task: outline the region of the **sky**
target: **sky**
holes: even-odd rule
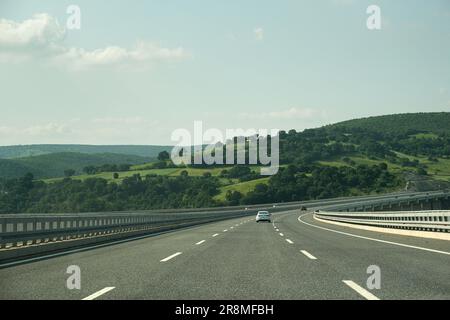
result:
[[[189,1],[143,0],[70,0],[0,0],[0,145],[51,143],[94,144],[172,144],[171,135],[178,127],[193,131],[194,121],[202,121],[204,129],[291,129],[302,130],[349,119],[386,114],[412,112],[450,111],[450,0],[398,0],[394,1],[336,0],[245,0],[195,0]],[[373,3],[380,8],[381,30],[368,30],[366,23],[370,15],[365,11]],[[80,8],[80,29],[69,28],[67,24],[74,16],[66,11],[71,4]]]

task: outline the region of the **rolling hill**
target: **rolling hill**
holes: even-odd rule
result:
[[[98,166],[106,164],[141,164],[149,161],[152,158],[135,155],[119,154],[112,153],[90,154],[67,152],[62,153],[54,153],[15,159],[0,159],[0,178],[15,178],[20,177],[28,173],[32,173],[37,179],[52,178],[64,176],[64,171],[68,169],[76,170],[76,174],[81,174],[84,167],[89,166]]]
[[[39,176],[43,176],[41,171],[37,168],[31,168],[28,166],[14,160],[4,159],[0,159],[0,178],[7,179],[9,179],[21,177],[28,173],[32,171],[34,171],[33,175]]]
[[[31,171],[39,181],[30,181],[31,176],[0,182],[0,211],[7,212],[83,212],[214,206],[294,201],[379,193],[411,189],[420,191],[450,188],[450,113],[413,114],[392,115],[351,120],[319,128],[300,131],[280,131],[280,166],[278,174],[268,177],[262,177],[255,172],[258,166],[210,166],[203,164],[175,167],[169,160],[161,161],[141,156],[109,153],[93,154],[66,152],[14,159],[0,159],[0,177],[20,177]],[[85,166],[99,166],[104,169],[80,174]],[[69,179],[62,178],[66,169],[76,169],[76,174]],[[106,164],[126,164],[135,164],[120,170]]]
[[[286,166],[300,160],[301,163],[323,167],[351,167],[356,168],[361,165],[371,166],[386,163],[390,172],[400,176],[405,172],[415,172],[421,167],[429,173],[427,178],[446,182],[450,181],[450,159],[446,159],[445,140],[440,136],[450,132],[450,113],[441,113],[421,113],[399,114],[357,119],[342,122],[320,128],[294,133],[282,133],[280,139],[282,166]],[[162,169],[152,168],[153,162],[142,165],[134,165],[129,171],[120,173],[118,179],[113,179],[113,172],[104,172],[93,175],[75,175],[73,179],[101,178],[110,182],[114,181],[119,183],[125,178],[138,174],[145,176],[149,174],[154,174],[162,176],[179,176],[183,168],[170,168]],[[215,198],[223,200],[227,191],[238,191],[245,194],[252,190],[258,182],[267,184],[269,179],[260,179],[244,182],[232,181],[223,179],[220,194]],[[210,173],[217,177],[223,168],[186,168],[190,176],[200,176],[204,173]],[[59,181],[63,178],[48,179],[47,182]],[[306,159],[303,149],[312,151],[306,154]],[[397,139],[398,134],[403,137]],[[345,146],[351,147],[346,150]]]
[[[393,134],[433,133],[437,134],[450,133],[450,112],[435,112],[431,113],[411,113],[387,115],[348,120],[327,126],[327,128],[345,128],[352,129],[356,128],[368,130],[375,132]]]
[[[169,146],[143,145],[68,145],[53,145],[43,144],[41,145],[28,145],[6,146],[0,146],[0,158],[7,159],[12,159],[56,153],[67,153],[102,154],[107,153],[131,155],[152,158],[156,158],[161,151],[168,151],[173,148]]]

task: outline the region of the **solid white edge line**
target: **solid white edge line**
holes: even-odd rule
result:
[[[204,243],[206,240],[202,240],[198,242],[194,245],[199,245]]]
[[[291,239],[286,239],[286,240],[289,244],[293,244],[293,241],[289,240]]]
[[[161,260],[160,262],[166,262],[181,254],[182,254],[182,252],[178,252],[176,253],[171,255]]]
[[[318,259],[307,251],[305,250],[301,250],[301,253],[305,255],[307,257],[312,260],[316,260]]]
[[[306,225],[336,233],[349,236],[367,240],[383,243],[393,245],[414,249],[425,251],[447,255],[450,255],[450,252],[443,251],[432,249],[421,247],[400,243],[384,240],[373,238],[358,235],[341,231],[331,229],[311,224],[304,221],[301,218],[307,214],[305,214],[298,217],[298,221]]]
[[[86,297],[81,300],[93,300],[98,297],[116,288],[114,287],[105,287],[105,288],[98,291],[92,294],[87,297]]]
[[[344,283],[355,291],[366,299],[369,300],[380,300],[379,298],[374,295],[370,292],[360,286],[354,282],[350,280],[343,280]]]

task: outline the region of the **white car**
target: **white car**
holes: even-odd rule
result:
[[[255,219],[256,222],[264,221],[271,222],[271,214],[267,211],[258,211],[258,212]]]

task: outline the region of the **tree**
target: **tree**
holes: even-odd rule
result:
[[[96,168],[93,166],[87,166],[83,168],[83,172],[84,172],[89,175],[97,173],[96,172]]]
[[[189,175],[188,171],[184,170],[182,170],[180,174],[180,176],[184,177],[188,177]]]
[[[119,177],[119,175],[117,172],[113,174],[113,178],[116,179],[120,178]]]
[[[242,199],[242,195],[239,191],[229,190],[228,190],[225,197],[229,204],[230,205],[238,205],[241,199]]]
[[[212,176],[211,172],[207,171],[209,172],[204,172],[203,175],[203,177],[208,178],[210,178]]]
[[[167,163],[164,161],[157,161],[159,162],[155,162],[152,167],[156,169],[163,169],[167,167]]]
[[[225,169],[221,171],[220,176],[221,177],[227,177],[228,175],[228,170]]]
[[[122,172],[127,171],[129,171],[131,166],[130,164],[122,164],[118,166],[118,171]]]
[[[72,169],[68,169],[64,170],[64,173],[65,177],[71,177],[75,175],[76,171]]]
[[[170,159],[170,156],[168,152],[167,151],[163,151],[159,153],[157,159],[161,161],[165,161]]]
[[[418,174],[421,175],[428,175],[427,171],[423,168],[418,168],[417,171]]]

